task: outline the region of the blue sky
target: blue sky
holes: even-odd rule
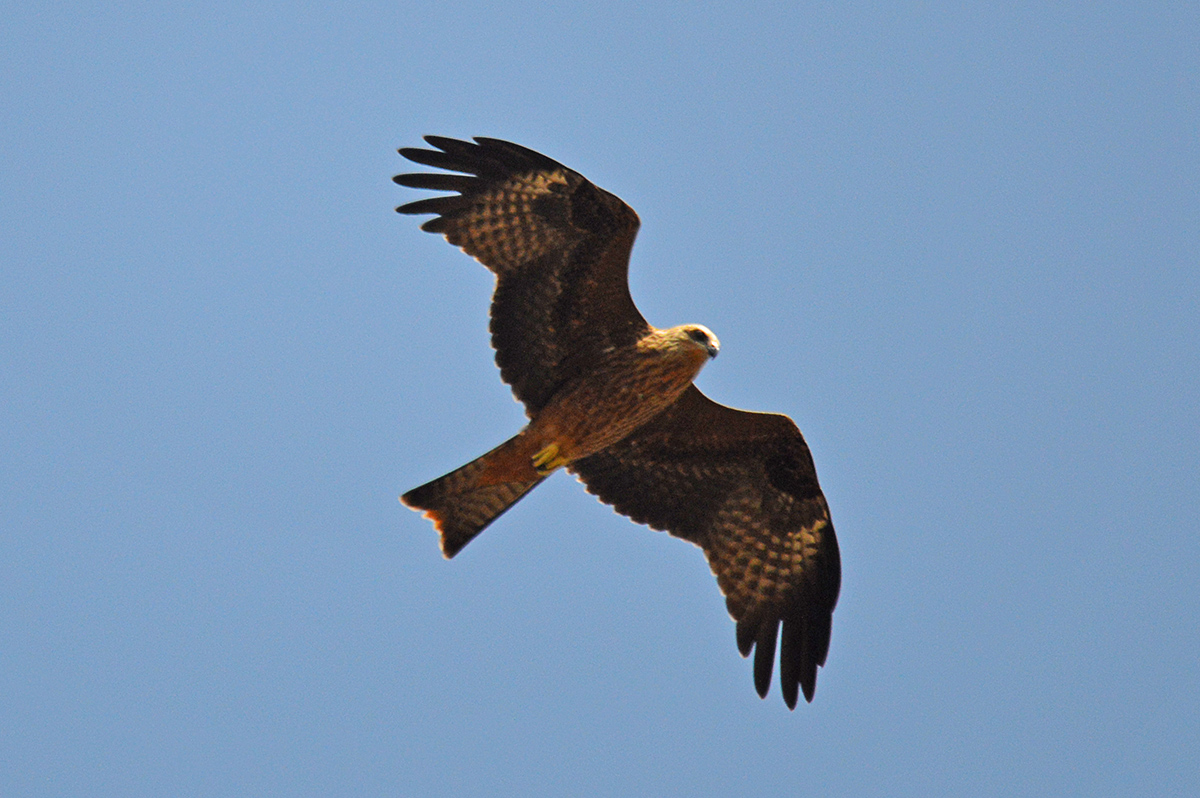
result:
[[[1200,746],[1200,488],[1200,136],[1200,13],[1194,3],[962,4],[250,4],[33,4],[9,7],[0,30],[0,374],[0,793],[7,795],[1005,795],[1196,795]],[[719,402],[792,415],[807,435],[842,544],[844,586],[815,702],[788,713],[776,689],[762,702],[700,550],[616,515],[560,473],[448,563],[429,524],[397,503],[399,493],[470,459],[517,431],[524,417],[493,367],[485,317],[492,279],[483,268],[391,209],[420,195],[389,182],[405,166],[394,150],[429,134],[506,137],[559,159],[632,204],[643,220],[630,274],[634,299],[652,324],[706,323],[724,347],[698,383]]]

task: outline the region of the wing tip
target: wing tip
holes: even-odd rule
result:
[[[764,616],[760,614],[748,615],[737,621],[736,632],[738,651],[744,658],[754,652],[753,674],[756,693],[765,700],[770,690],[777,650],[779,655],[780,686],[783,699],[789,710],[794,710],[802,694],[808,704],[814,701],[818,669],[824,665],[827,656],[831,624],[818,619],[790,616]]]
[[[471,143],[460,139],[432,134],[428,134],[421,137],[425,142],[445,152],[459,145],[471,146]]]
[[[736,628],[736,632],[737,646],[740,654],[743,658],[747,658],[753,649],[755,641],[755,629],[747,618],[737,621]]]

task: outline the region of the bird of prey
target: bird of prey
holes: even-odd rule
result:
[[[648,324],[631,301],[627,267],[640,219],[626,203],[551,158],[515,144],[487,137],[465,141],[427,135],[431,149],[400,148],[402,157],[444,172],[396,175],[398,185],[453,193],[410,202],[396,209],[403,214],[435,214],[421,229],[441,235],[495,273],[490,329],[500,372],[526,410],[529,422],[517,435],[467,465],[404,494],[401,501],[434,521],[445,557],[451,558],[482,530],[560,466],[575,474],[592,494],[633,520],[701,546],[736,622],[737,647],[744,658],[755,648],[754,681],[760,697],[769,689],[779,638],[781,690],[788,708],[795,708],[799,689],[812,701],[818,667],[825,664],[840,581],[840,558],[834,530],[809,449],[795,423],[785,415],[737,410],[712,401],[691,384],[701,368],[718,353],[719,341],[706,327],[692,323],[661,330]]]

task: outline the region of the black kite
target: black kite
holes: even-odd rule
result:
[[[760,697],[768,691],[781,623],[780,672],[784,701],[794,709],[799,688],[812,701],[818,667],[825,663],[840,584],[840,558],[834,530],[807,444],[788,416],[732,409],[709,400],[691,382],[720,346],[714,334],[698,324],[657,330],[645,321],[631,299],[627,279],[629,258],[640,220],[624,202],[548,157],[508,142],[486,138],[465,141],[429,136],[425,140],[436,149],[401,148],[405,159],[459,174],[427,173],[398,175],[394,182],[411,187],[456,193],[401,205],[401,214],[438,214],[422,225],[476,258],[496,275],[490,326],[500,372],[531,420],[519,434],[471,463],[403,495],[402,502],[434,520],[446,558],[452,557],[483,529],[561,465],[578,476],[590,492],[634,520],[701,546],[735,619],[738,649],[744,657],[756,648],[754,679]]]

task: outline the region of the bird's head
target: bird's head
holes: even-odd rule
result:
[[[701,347],[705,352],[708,358],[715,358],[719,352],[720,346],[719,340],[709,329],[702,325],[689,324],[677,328],[687,339],[691,344]]]
[[[713,333],[702,325],[689,324],[665,329],[655,329],[638,343],[638,348],[644,352],[656,354],[674,361],[687,362],[693,370],[693,375],[719,352],[719,341]]]

